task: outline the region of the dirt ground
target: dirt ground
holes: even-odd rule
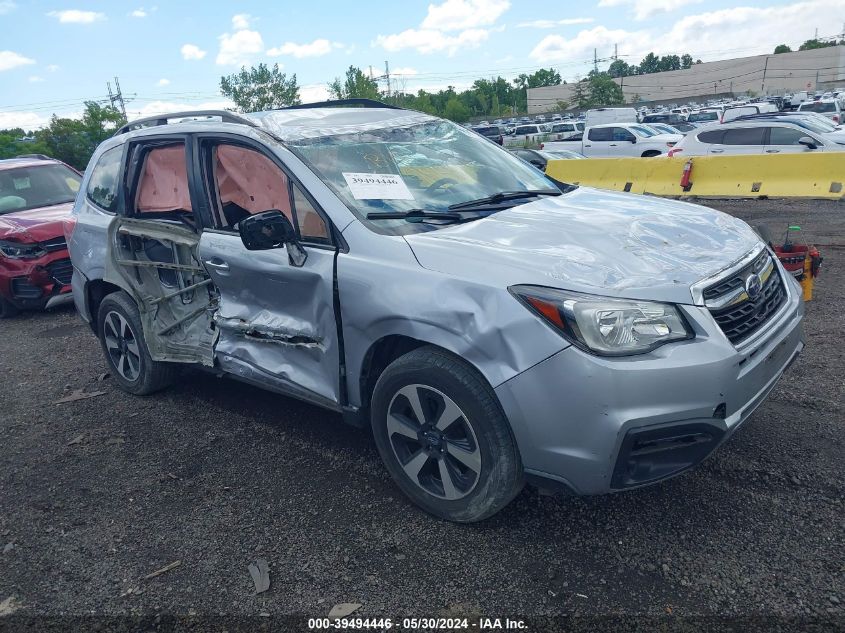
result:
[[[290,624],[275,630],[307,629],[306,617],[325,616],[337,603],[358,603],[357,617],[459,615],[493,617],[599,616],[744,617],[750,622],[821,622],[824,629],[845,627],[845,366],[842,341],[845,318],[845,202],[759,200],[707,202],[752,223],[768,222],[776,233],[795,223],[826,257],[814,300],[806,306],[807,348],[765,403],[727,445],[693,471],[648,489],[591,498],[555,498],[528,488],[503,512],[482,524],[463,526],[440,522],[413,507],[390,481],[368,433],[343,425],[340,417],[303,403],[203,373],[189,372],[177,386],[147,398],[128,396],[107,378],[98,342],[71,308],[0,321],[0,629],[68,622],[68,616],[227,616],[253,623],[294,614]],[[260,557],[269,563],[270,589],[257,596],[247,566]],[[59,405],[56,401],[78,389],[102,394]],[[148,580],[143,577],[178,561],[178,565]]]

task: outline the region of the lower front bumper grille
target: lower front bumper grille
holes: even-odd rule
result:
[[[46,267],[52,279],[57,283],[63,286],[71,284],[71,282],[73,271],[73,267],[70,259],[62,259],[51,263]]]
[[[10,286],[13,298],[19,300],[24,301],[37,300],[41,298],[43,293],[41,288],[33,284],[25,277],[18,277],[11,280]]]
[[[725,432],[714,426],[703,423],[693,423],[657,429],[629,431],[625,437],[616,462],[611,483],[612,488],[619,489],[651,483],[675,475],[699,463],[717,447]]]

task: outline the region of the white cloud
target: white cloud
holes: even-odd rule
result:
[[[169,79],[163,78],[156,83],[157,86],[163,87],[168,85],[171,83]]]
[[[219,65],[246,65],[257,55],[264,51],[264,42],[259,32],[245,29],[231,34],[226,33],[219,36],[220,48],[215,62]]]
[[[2,0],[0,3],[0,16],[11,12],[17,7],[16,3],[11,0]]]
[[[593,57],[593,49],[598,49],[599,57],[611,55],[617,43],[619,52],[631,63],[636,63],[646,54],[653,51],[656,55],[688,53],[705,61],[730,57],[771,53],[775,44],[783,40],[789,41],[806,39],[802,34],[813,34],[820,15],[833,15],[841,10],[841,0],[808,0],[791,4],[764,8],[750,7],[737,7],[684,16],[673,24],[652,29],[645,28],[636,30],[614,29],[598,26],[580,31],[573,37],[551,34],[542,38],[530,53],[531,58],[541,63],[585,61]]]
[[[395,75],[400,76],[411,76],[419,74],[419,71],[411,67],[398,67],[391,70],[391,76]]]
[[[298,44],[291,42],[286,42],[280,47],[268,49],[265,54],[272,56],[292,55],[296,58],[317,57],[331,53],[333,49],[343,48],[343,44],[338,42],[332,42],[326,39],[317,39],[310,43]]]
[[[411,48],[422,54],[428,54],[436,52],[445,51],[451,56],[461,49],[468,48],[475,48],[488,39],[490,31],[483,29],[468,29],[453,36],[447,35],[440,31],[421,29],[409,29],[400,33],[385,36],[381,35],[376,37],[375,44],[382,46],[386,50],[393,52]]]
[[[60,23],[88,24],[107,19],[105,14],[100,12],[76,10],[75,8],[70,10],[52,11],[47,13],[47,15],[58,19]]]
[[[311,84],[309,85],[300,86],[300,98],[303,103],[312,103],[325,101],[329,99],[329,93],[325,84]]]
[[[586,24],[594,22],[594,18],[565,18],[567,19],[552,20],[542,19],[519,23],[515,26],[519,28],[534,28],[545,29],[554,28],[558,26],[562,26]]]
[[[644,20],[658,13],[674,11],[688,5],[697,4],[703,2],[703,0],[599,0],[598,7],[608,7],[629,6],[633,12],[635,20]]]
[[[248,14],[237,14],[232,17],[232,27],[235,31],[248,29],[252,20],[252,16]]]
[[[425,30],[458,31],[493,24],[500,16],[510,8],[510,2],[506,0],[445,0],[442,4],[429,4],[427,14],[420,27]]]
[[[144,18],[148,16],[148,14],[145,9],[142,7],[132,11],[129,15],[131,16],[129,17],[140,18]]]
[[[46,66],[46,70],[50,72],[57,72],[61,67],[55,64],[51,64]]]
[[[0,129],[10,129],[21,128],[28,131],[42,128],[47,126],[50,120],[50,116],[31,112],[0,112]]]
[[[45,81],[43,77],[35,75],[33,75],[28,78],[29,83],[37,83]]]
[[[201,49],[197,46],[192,44],[184,44],[180,50],[182,55],[185,60],[201,60],[206,56],[207,52]]]
[[[10,70],[14,68],[26,65],[34,64],[35,60],[31,59],[12,51],[2,50],[0,53],[0,71]]]
[[[148,103],[138,110],[132,110],[128,111],[129,120],[183,111],[198,110],[213,110],[234,109],[235,105],[231,100],[220,99],[222,100],[211,101],[200,103],[190,103],[159,101],[153,101]]]

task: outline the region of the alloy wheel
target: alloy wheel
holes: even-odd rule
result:
[[[129,323],[125,317],[116,311],[108,312],[104,321],[104,336],[106,348],[111,361],[118,373],[127,381],[134,382],[139,377],[141,368],[141,360],[140,351],[137,339]]]
[[[388,441],[401,467],[414,483],[433,496],[450,500],[456,500],[466,496],[475,488],[481,474],[482,458],[476,435],[467,417],[453,400],[433,387],[420,384],[412,384],[399,389],[394,395],[388,407],[387,420]]]

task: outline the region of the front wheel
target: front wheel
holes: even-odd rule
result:
[[[145,340],[138,309],[131,297],[123,292],[117,292],[107,296],[99,306],[97,323],[99,339],[111,374],[124,391],[139,395],[147,395],[170,385],[175,380],[180,367],[174,363],[158,362],[151,359]]]
[[[19,313],[18,309],[13,304],[2,297],[0,297],[0,319],[11,318],[15,316]]]
[[[378,380],[373,395],[371,413],[375,442],[386,467],[397,484],[410,499],[430,513],[444,519],[459,522],[476,522],[491,516],[506,506],[521,489],[524,482],[521,460],[508,423],[492,389],[473,367],[453,355],[434,347],[423,347],[404,355],[387,367]]]

